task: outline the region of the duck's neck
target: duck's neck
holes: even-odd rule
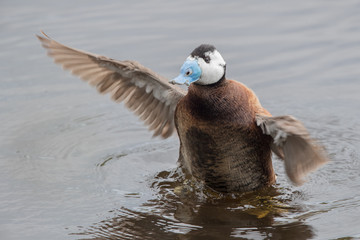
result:
[[[187,90],[193,94],[198,95],[195,93],[199,92],[203,92],[204,91],[210,93],[215,90],[224,87],[227,83],[227,79],[226,81],[225,74],[220,80],[212,84],[204,85],[197,84],[195,83],[190,85],[189,89]]]
[[[226,96],[228,92],[228,81],[224,78],[219,81],[213,84],[209,85],[205,85],[191,84],[188,91],[187,97],[188,105],[191,110],[192,114],[196,115],[200,119],[210,120],[221,119],[223,116],[228,115],[227,112],[232,111],[229,107],[229,104]]]
[[[221,78],[221,79],[214,83],[206,85],[198,84],[196,82],[192,85],[207,87],[214,87],[221,86],[225,81],[226,83],[225,73]]]

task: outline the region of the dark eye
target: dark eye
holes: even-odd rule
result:
[[[192,73],[192,69],[187,69],[187,70],[185,74],[186,76],[190,76]]]
[[[210,63],[210,57],[209,56],[205,56],[204,59],[204,60],[206,63]]]

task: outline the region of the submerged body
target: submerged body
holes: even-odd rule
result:
[[[222,192],[238,192],[249,191],[263,186],[272,185],[275,181],[275,174],[272,166],[270,145],[272,141],[271,137],[263,134],[261,130],[255,123],[255,116],[259,113],[268,114],[261,106],[255,94],[244,85],[234,81],[225,79],[211,86],[195,85],[189,87],[188,94],[178,103],[175,114],[175,122],[180,141],[180,152],[179,161],[186,173],[197,178],[213,189]]]
[[[170,137],[176,128],[180,141],[179,161],[186,173],[196,178],[215,190],[222,192],[241,192],[248,191],[273,184],[275,180],[275,174],[272,165],[271,150],[284,160],[286,173],[292,182],[298,185],[304,182],[303,178],[309,173],[328,161],[320,149],[314,145],[305,127],[297,120],[290,116],[272,117],[269,112],[261,106],[257,97],[251,90],[241,83],[225,78],[226,63],[214,46],[205,44],[198,46],[190,55],[181,68],[180,75],[176,78],[169,81],[135,61],[120,61],[68,47],[53,40],[45,34],[38,37],[54,61],[97,88],[100,93],[110,93],[114,101],[123,103],[143,120],[155,136]],[[190,85],[187,93],[173,84],[185,84]]]

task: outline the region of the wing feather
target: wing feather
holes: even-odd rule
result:
[[[323,149],[317,145],[313,139],[312,140],[307,130],[300,121],[291,116],[280,116],[272,117],[261,115],[256,116],[257,125],[261,127],[263,133],[272,136],[273,140],[272,150],[281,158],[284,160],[286,172],[291,181],[300,186],[304,181],[304,177],[310,172],[315,170],[322,165],[329,161]]]
[[[151,70],[134,61],[120,61],[68,47],[52,39],[42,32],[43,36],[37,36],[41,42],[43,47],[47,50],[48,56],[52,57],[55,63],[59,64],[66,70],[86,81],[92,86],[96,88],[102,94],[111,93],[111,99],[117,102],[124,102],[126,106],[143,120],[150,130],[154,132],[154,136],[160,135],[164,138],[171,136],[175,129],[174,120],[174,114],[177,103],[186,94],[181,88],[169,84],[167,79],[160,76]]]

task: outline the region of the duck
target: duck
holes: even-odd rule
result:
[[[133,60],[117,60],[66,46],[54,40],[41,31],[42,35],[36,35],[49,56],[58,64],[94,87],[102,94],[109,93],[115,102],[122,102],[148,126],[154,137],[159,136],[165,139],[171,136],[176,132],[180,142],[178,163],[185,175],[190,176],[215,191],[222,193],[239,193],[257,190],[275,184],[276,180],[272,159],[274,154],[283,160],[287,176],[294,185],[300,185],[304,183],[307,175],[329,161],[324,148],[317,144],[301,121],[290,115],[272,116],[261,104],[255,93],[241,82],[226,78],[226,62],[218,50],[211,44],[202,44],[193,50],[182,65],[178,76],[170,80]],[[188,85],[187,91],[179,85]]]

